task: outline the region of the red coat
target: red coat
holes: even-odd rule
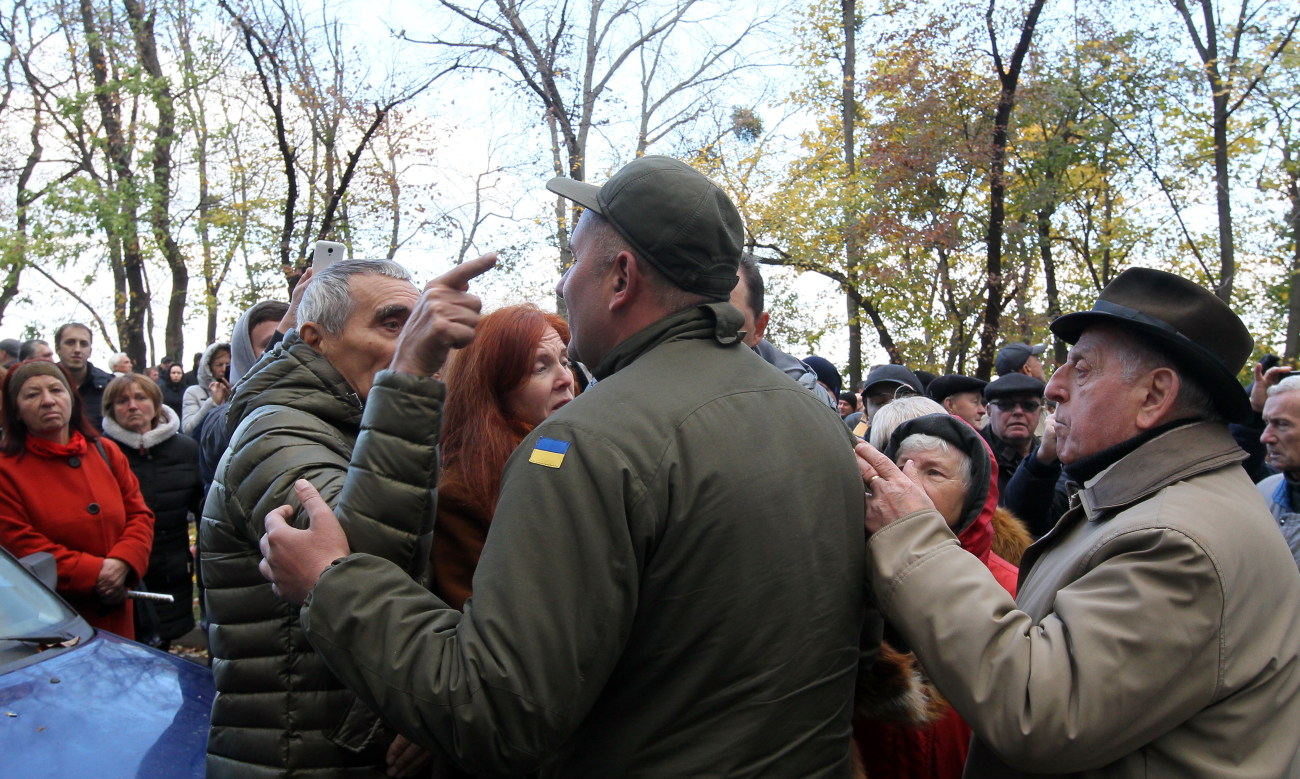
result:
[[[853,724],[854,735],[868,779],[959,779],[962,775],[969,748],[972,731],[956,711],[948,705],[946,712],[939,720],[920,728],[856,719]],[[982,561],[1002,586],[1014,597],[1017,588],[1018,568],[991,551],[994,534],[993,515],[997,508],[997,482],[996,461],[993,462],[990,491],[987,499],[977,518],[959,534],[958,540],[962,547]]]
[[[107,463],[91,442],[81,457],[48,457],[29,451],[19,456],[0,456],[0,544],[17,557],[46,550],[56,557],[58,579],[57,590],[91,625],[133,639],[133,616],[129,600],[121,606],[103,607],[93,593],[105,557],[121,558],[129,566],[128,585],[145,575],[153,539],[153,515],[146,505],[127,460],[112,441],[100,437]]]

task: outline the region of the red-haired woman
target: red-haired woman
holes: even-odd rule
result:
[[[574,397],[575,381],[567,355],[569,328],[562,318],[529,304],[501,308],[480,319],[473,342],[454,356],[446,372],[447,398],[442,427],[442,471],[439,482],[437,515],[431,553],[435,593],[459,610],[471,593],[473,578],[499,494],[502,471],[509,456],[531,430]]]
[[[50,361],[31,360],[11,368],[2,385],[3,435],[0,439],[0,544],[18,558],[41,550],[53,553],[56,563],[58,592],[93,626],[134,639],[133,612],[126,598],[127,585],[137,582],[148,566],[153,536],[154,516],[146,505],[127,459],[113,442],[97,435],[89,423],[66,370]]]

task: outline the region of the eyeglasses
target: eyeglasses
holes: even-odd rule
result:
[[[1000,410],[1004,412],[1014,412],[1017,407],[1029,414],[1037,413],[1041,409],[1043,405],[1042,401],[1035,399],[999,399],[990,401],[990,405],[996,406]]]

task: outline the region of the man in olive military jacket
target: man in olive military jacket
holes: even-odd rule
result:
[[[736,279],[743,230],[738,212],[720,189],[686,165],[666,157],[641,157],[600,187],[556,178],[549,188],[587,207],[572,238],[575,263],[559,284],[572,326],[571,356],[589,367],[599,383],[536,428],[508,461],[493,523],[464,613],[453,611],[384,560],[350,551],[329,523],[330,512],[305,489],[312,530],[298,531],[269,516],[263,569],[285,599],[300,601],[306,635],[336,674],[407,736],[447,755],[474,774],[596,776],[846,776],[849,771],[850,710],[866,603],[862,491],[847,431],[835,412],[742,344],[740,312],[726,301]]]

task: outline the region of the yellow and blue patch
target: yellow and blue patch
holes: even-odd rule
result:
[[[560,468],[565,456],[572,443],[551,438],[542,437],[537,442],[529,458],[529,462],[552,468]]]

